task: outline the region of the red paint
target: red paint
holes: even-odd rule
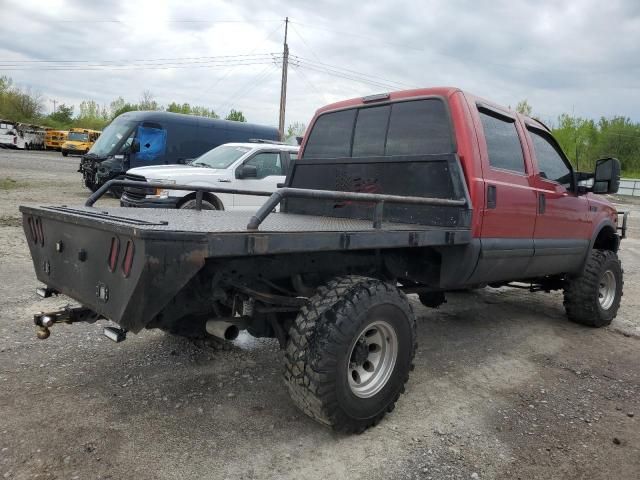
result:
[[[390,101],[416,97],[435,96],[443,97],[448,104],[455,135],[457,147],[473,207],[472,233],[474,237],[499,238],[560,238],[589,239],[593,237],[595,229],[606,217],[615,223],[617,210],[603,197],[591,194],[581,195],[569,191],[561,185],[540,176],[534,150],[526,125],[531,125],[548,132],[546,127],[535,120],[450,86],[400,91],[390,93]],[[477,107],[478,103],[506,114],[514,119],[525,159],[526,173],[521,174],[493,168],[489,164],[484,134]],[[318,116],[325,112],[363,105],[362,98],[354,98],[325,106],[317,110],[306,132],[311,131]],[[496,209],[488,209],[486,203],[487,185],[495,185],[497,192]],[[538,213],[539,194],[544,194],[546,203],[545,213]],[[300,157],[304,154],[308,134],[302,143]],[[589,207],[596,207],[596,212],[591,211]]]

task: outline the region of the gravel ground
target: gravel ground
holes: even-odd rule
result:
[[[37,284],[20,225],[17,205],[31,203],[80,204],[89,193],[80,184],[76,158],[63,158],[57,153],[0,151],[0,177],[17,181],[0,194],[0,478],[79,479],[333,479],[472,479],[476,478],[533,479],[636,479],[640,470],[640,319],[637,312],[640,299],[640,230],[633,228],[620,253],[625,270],[625,295],[617,320],[608,328],[594,330],[571,324],[565,318],[560,294],[533,294],[509,288],[483,290],[449,295],[449,302],[438,310],[428,310],[413,299],[419,318],[419,348],[414,372],[396,410],[376,427],[358,436],[336,435],[299,413],[289,399],[281,378],[280,354],[276,342],[243,336],[226,352],[152,331],[130,336],[125,343],[114,344],[100,334],[104,323],[55,327],[49,340],[37,341],[31,319],[33,312],[61,306],[65,299],[39,300],[33,292]],[[631,205],[632,223],[640,216],[640,205]]]

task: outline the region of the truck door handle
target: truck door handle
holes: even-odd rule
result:
[[[226,183],[230,183],[232,181],[229,179],[223,178],[219,178],[221,179],[218,179],[218,182]]]
[[[487,209],[495,209],[497,205],[497,190],[495,185],[488,185],[487,188]]]
[[[546,209],[546,199],[545,194],[541,193],[539,193],[538,200],[538,213],[540,214],[544,214]]]

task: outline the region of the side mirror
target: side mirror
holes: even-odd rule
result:
[[[236,178],[242,179],[243,178],[256,178],[257,176],[257,167],[253,165],[249,165],[245,164],[237,169],[236,172]]]
[[[133,153],[138,153],[140,150],[140,144],[138,140],[137,139],[133,139],[130,148],[130,152]]]
[[[592,191],[599,194],[610,193],[617,193],[619,188],[620,180],[620,172],[621,168],[619,160],[615,158],[606,158],[597,160],[595,170],[593,187]]]

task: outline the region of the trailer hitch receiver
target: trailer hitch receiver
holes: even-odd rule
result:
[[[68,305],[59,310],[50,312],[40,312],[34,315],[34,323],[36,326],[36,334],[37,338],[42,340],[47,339],[50,335],[50,328],[57,323],[65,323],[69,324],[79,322],[84,322],[93,323],[102,317],[100,315],[85,307],[72,307]]]

